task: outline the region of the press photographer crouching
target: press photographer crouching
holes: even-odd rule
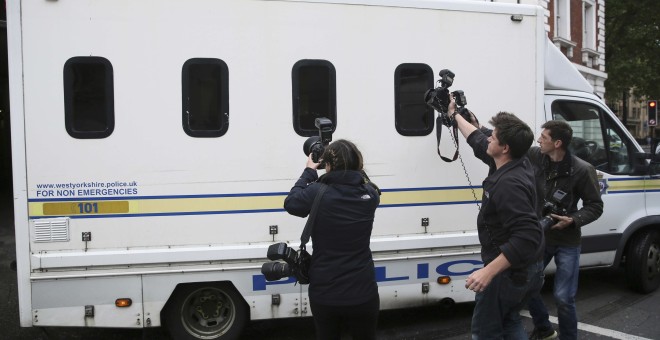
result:
[[[313,242],[313,250],[309,272],[309,297],[318,339],[340,339],[342,326],[348,329],[354,339],[375,339],[380,304],[373,260],[370,248],[370,238],[373,226],[375,211],[380,201],[380,192],[377,186],[372,183],[364,172],[362,154],[352,142],[340,139],[335,141],[324,147],[319,160],[314,161],[310,152],[304,171],[291,190],[284,203],[285,210],[294,216],[305,217],[313,210],[314,203],[321,190],[326,190],[319,196],[316,213],[312,213],[311,238]],[[319,178],[316,171],[320,163],[324,164],[326,173]]]

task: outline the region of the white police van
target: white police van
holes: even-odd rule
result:
[[[334,137],[355,141],[364,154],[368,175],[384,190],[371,239],[382,309],[470,301],[475,297],[463,287],[466,276],[482,266],[475,224],[482,181],[488,169],[471,155],[462,158],[464,164],[442,162],[436,153],[434,113],[421,99],[441,69],[450,68],[456,75],[453,88],[465,91],[469,108],[481,115],[506,110],[524,118],[536,132],[544,121],[555,118],[568,120],[577,134],[576,152],[597,167],[606,209],[600,220],[584,227],[582,267],[625,265],[632,286],[642,292],[658,288],[660,205],[660,178],[653,176],[638,144],[574,68],[546,39],[541,7],[487,2],[412,0],[265,1],[261,0],[157,0],[20,1],[7,2],[16,242],[21,326],[140,327],[167,326],[178,338],[235,338],[249,320],[310,316],[306,286],[294,285],[292,279],[268,282],[260,272],[269,244],[288,241],[295,249],[305,221],[283,211],[283,199],[306,163],[300,148],[307,137],[317,134],[314,118],[327,117],[335,123]],[[451,142],[443,142],[444,154],[453,152]],[[462,139],[459,150],[469,149]]]

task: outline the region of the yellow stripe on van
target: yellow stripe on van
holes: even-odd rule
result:
[[[113,201],[48,202],[29,202],[29,214],[34,217],[53,216],[99,215],[146,214],[202,213],[207,212],[220,212],[264,210],[273,210],[282,209],[285,195],[278,196],[253,196],[231,197],[182,198],[144,199]],[[115,209],[121,205],[124,209]]]
[[[286,195],[227,196],[223,197],[166,197],[160,198],[113,200],[101,199],[97,200],[63,201],[29,202],[29,217],[67,216],[74,217],[92,217],[96,214],[100,217],[153,215],[162,214],[166,215],[187,214],[261,212],[265,212],[282,210]],[[383,192],[381,198],[381,206],[452,204],[458,204],[476,201],[480,201],[482,190],[466,188],[452,189],[396,190]]]
[[[632,180],[618,181],[608,180],[608,192],[626,191],[635,190],[644,190],[645,186],[645,180],[642,179],[638,180]]]
[[[231,197],[209,198],[183,198],[160,200],[162,199],[140,200],[136,201],[139,213],[172,213],[181,212],[230,211],[253,210],[263,210],[282,209],[285,196],[251,196],[247,197]]]
[[[660,190],[660,179],[651,179],[646,181],[646,189],[649,190]]]
[[[395,191],[383,192],[381,198],[381,205],[395,205],[418,204],[449,203],[456,202],[475,201],[475,196],[479,202],[481,201],[482,189],[474,189],[474,195],[472,189],[448,189],[446,190],[429,190],[407,191]]]
[[[258,195],[211,197],[166,197],[160,198],[113,200],[101,199],[97,200],[63,201],[29,202],[29,215],[33,217],[64,216],[81,217],[87,215],[119,216],[124,215],[189,214],[220,213],[262,212],[282,210],[286,195],[262,195]],[[469,202],[481,202],[482,188],[439,188],[418,190],[420,189],[385,190],[381,197],[381,206],[394,206],[446,204],[459,204]],[[631,191],[660,190],[660,179],[645,179],[641,178],[630,180],[607,180],[607,192],[614,193]]]

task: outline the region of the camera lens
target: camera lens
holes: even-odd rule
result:
[[[320,137],[318,136],[311,136],[304,142],[303,146],[303,150],[305,154],[305,155],[309,155],[312,151],[315,144],[320,144]]]
[[[303,150],[306,155],[312,154],[312,160],[316,163],[318,163],[325,149],[320,137],[318,136],[312,136],[307,139],[303,145]],[[325,164],[320,165],[321,168],[325,167]]]
[[[291,276],[290,268],[287,263],[277,262],[267,262],[262,265],[261,272],[265,277],[267,281],[275,281],[285,277]]]
[[[544,231],[547,230],[548,230],[555,224],[555,220],[551,217],[549,216],[545,216],[539,220],[539,223]]]

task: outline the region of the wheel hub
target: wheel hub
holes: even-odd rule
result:
[[[199,290],[188,296],[188,306],[182,315],[183,326],[192,334],[201,339],[211,339],[223,334],[230,328],[235,317],[235,309],[229,298],[225,296],[222,292],[212,289]]]
[[[200,323],[215,323],[221,314],[221,310],[223,306],[223,301],[219,299],[216,295],[210,295],[210,296],[199,297],[198,305],[195,308],[195,310],[200,317]]]

